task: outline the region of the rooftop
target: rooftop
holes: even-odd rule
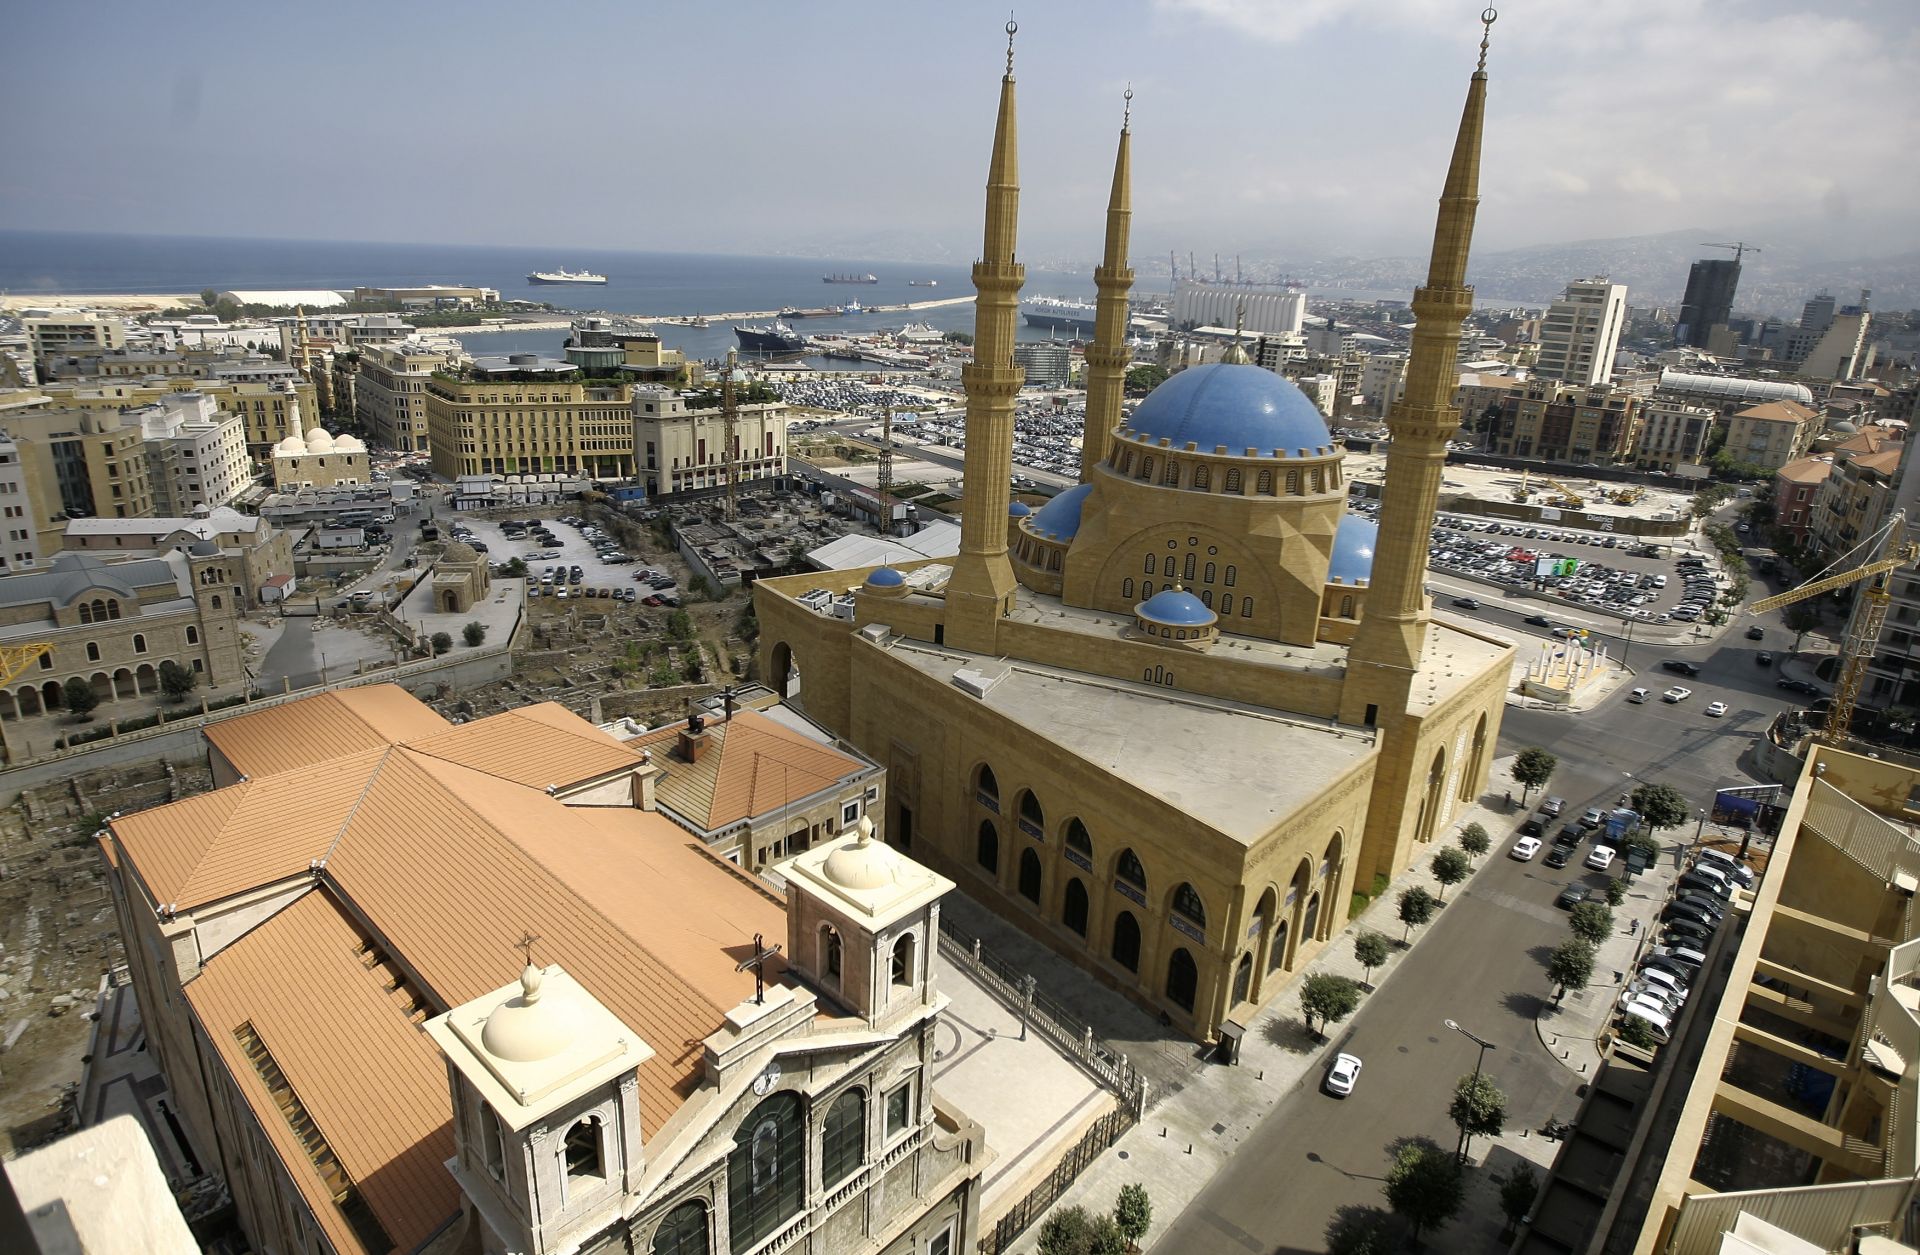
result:
[[[1794,460],[1777,469],[1774,478],[1798,484],[1816,484],[1828,478],[1833,470],[1833,459],[1822,457],[1809,457]]]
[[[731,718],[709,722],[705,730],[708,746],[697,762],[689,762],[674,750],[687,725],[683,720],[648,732],[625,744],[633,750],[649,749],[660,772],[655,785],[658,804],[703,832],[712,833],[753,818],[768,815],[849,779],[876,769],[872,763],[791,729],[754,710],[737,710]]]

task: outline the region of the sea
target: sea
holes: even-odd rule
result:
[[[972,296],[969,266],[856,258],[806,258],[560,248],[340,242],[12,231],[0,230],[0,293],[81,295],[188,293],[215,290],[341,289],[443,283],[496,287],[504,298],[543,301],[565,311],[665,317],[829,306],[889,304]],[[971,302],[918,311],[808,318],[794,323],[803,334],[863,333],[923,322],[940,330],[973,330]],[[716,360],[738,344],[730,323],[716,320],[706,329],[660,323],[662,342],[699,360]],[[470,353],[538,352],[557,356],[567,332],[550,329],[478,333],[460,337]],[[1091,269],[1083,273],[1030,271],[1023,294],[1091,299]],[[605,274],[607,285],[531,286],[527,274],[563,268]],[[823,275],[870,273],[879,279],[875,285],[823,283]],[[813,358],[815,366],[873,371],[873,365]],[[1021,324],[1021,339],[1046,340],[1049,333]],[[936,280],[937,287],[911,286],[913,280]]]

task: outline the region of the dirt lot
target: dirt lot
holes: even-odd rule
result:
[[[31,1147],[65,1131],[71,1118],[68,1097],[80,1079],[99,977],[123,958],[98,850],[92,838],[112,813],[143,809],[206,790],[212,781],[205,768],[175,769],[157,761],[83,776],[27,792],[13,805],[0,810],[0,988],[0,1041],[7,1045],[0,1057],[0,1156]]]

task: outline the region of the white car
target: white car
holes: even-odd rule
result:
[[[1325,1081],[1325,1086],[1328,1092],[1337,1096],[1346,1097],[1352,1093],[1363,1065],[1359,1057],[1346,1053],[1338,1053]]]
[[[1539,838],[1531,836],[1525,836],[1516,841],[1510,851],[1510,857],[1522,861],[1530,861],[1541,847],[1542,843]]]
[[[1598,846],[1585,858],[1585,866],[1592,869],[1604,871],[1609,870],[1616,855],[1616,850],[1612,847]]]
[[[1722,717],[1728,713],[1730,707],[1723,701],[1714,701],[1706,706],[1704,712],[1708,717]]]
[[[1692,696],[1692,690],[1682,686],[1673,686],[1663,692],[1662,697],[1663,701],[1669,703],[1678,703]]]

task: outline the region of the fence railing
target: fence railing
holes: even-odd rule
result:
[[[940,923],[940,954],[978,980],[994,997],[1064,1053],[1104,1087],[1113,1092],[1135,1121],[1145,1115],[1149,1084],[1123,1053],[1113,1049],[1094,1034],[1092,1026],[1073,1014],[1066,1006],[1038,989],[1036,979],[986,950],[980,938],[970,935],[943,916]]]
[[[1117,1107],[1103,1114],[1062,1158],[1043,1181],[1000,1216],[991,1229],[980,1237],[978,1249],[982,1255],[998,1255],[1059,1199],[1083,1171],[1116,1142],[1136,1122],[1133,1114],[1124,1107]]]

